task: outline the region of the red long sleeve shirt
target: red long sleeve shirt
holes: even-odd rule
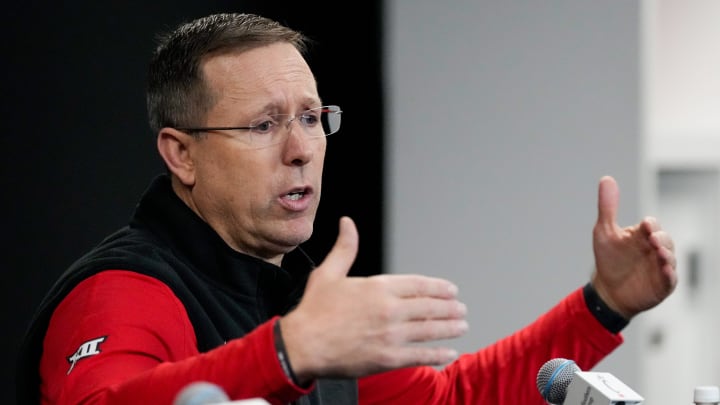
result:
[[[208,381],[221,386],[232,399],[261,397],[273,404],[286,404],[309,392],[289,381],[276,356],[272,327],[275,317],[245,336],[205,353],[198,353],[194,331],[182,304],[167,286],[156,279],[130,271],[107,270],[88,278],[75,287],[54,311],[44,341],[40,366],[42,403],[46,405],[85,404],[111,405],[144,404],[171,404],[179,391],[195,381]],[[555,357],[571,358],[583,369],[589,369],[622,343],[622,335],[609,333],[586,308],[581,289],[577,289],[529,326],[477,352],[464,355],[440,371],[430,367],[407,368],[361,378],[358,386],[360,404],[545,404],[535,386],[536,371],[546,361]]]

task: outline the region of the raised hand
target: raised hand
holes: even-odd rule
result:
[[[598,218],[593,230],[593,244],[596,267],[592,278],[592,282],[600,297],[613,309],[628,319],[641,312],[656,306],[671,294],[677,285],[676,261],[673,241],[667,232],[662,229],[654,217],[646,217],[639,224],[623,228],[617,225],[616,220],[619,201],[619,190],[616,182],[611,176],[604,176],[599,182],[598,203]]]
[[[347,277],[348,272],[357,254],[358,236],[354,221],[344,216],[340,222],[340,232],[334,247],[320,266],[314,270],[308,281],[305,293],[297,308],[281,319],[281,328],[291,365],[298,379],[303,383],[318,377],[357,377],[377,372],[414,365],[442,365],[454,359],[458,354],[449,348],[415,343],[458,337],[467,330],[465,305],[457,300],[457,287],[447,280],[417,275],[380,275],[368,277]]]

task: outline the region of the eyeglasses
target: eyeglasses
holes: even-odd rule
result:
[[[274,145],[283,142],[293,121],[297,120],[307,136],[313,138],[318,138],[337,133],[340,127],[342,111],[339,106],[329,105],[306,110],[296,115],[282,114],[273,114],[260,117],[250,122],[249,126],[241,127],[184,127],[175,129],[185,132],[206,132],[210,133],[218,131],[246,131],[249,136],[237,138],[245,141],[254,148],[260,148]],[[283,131],[283,126],[287,131]]]

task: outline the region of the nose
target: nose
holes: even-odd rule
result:
[[[313,145],[313,140],[304,134],[305,128],[298,122],[298,126],[293,126],[292,123],[298,117],[291,117],[286,124],[287,138],[286,138],[283,150],[284,155],[283,159],[286,164],[290,165],[303,166],[312,160],[314,153],[312,145]]]

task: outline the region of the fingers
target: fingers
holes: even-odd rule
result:
[[[378,346],[385,353],[378,355],[383,369],[422,365],[440,365],[445,364],[457,358],[458,354],[456,350],[440,346],[418,345],[412,343],[424,343],[455,338],[463,335],[468,329],[467,321],[461,320],[443,321],[433,320],[403,323],[401,327],[393,328],[393,332],[380,339],[384,343]]]
[[[641,224],[641,225],[646,232],[650,234],[651,233],[656,232],[661,230],[659,223],[655,217],[654,217],[649,216],[644,218]]]
[[[641,225],[643,229],[649,236],[650,243],[657,248],[664,247],[674,252],[674,242],[668,233],[661,228],[656,218],[652,217],[646,217],[643,221]]]
[[[385,358],[387,359],[383,365],[383,369],[394,369],[412,366],[420,366],[424,365],[433,366],[438,366],[446,364],[454,360],[458,357],[458,351],[449,348],[441,347],[408,346],[399,348],[388,348]]]
[[[677,259],[674,252],[674,242],[668,233],[661,228],[656,218],[652,217],[646,217],[641,224],[642,230],[648,234],[647,238],[650,244],[654,249],[656,253],[661,271],[665,274],[664,283],[668,291],[672,291],[675,287],[677,283],[677,275],[676,271]]]
[[[409,299],[403,299],[402,303],[405,307],[401,319],[404,320],[422,320],[445,319],[463,319],[467,313],[467,309],[466,305],[456,300],[452,299],[422,298],[411,298]]]
[[[619,189],[615,179],[610,176],[604,176],[600,179],[598,191],[598,213],[597,224],[607,228],[607,227],[614,228],[616,221],[619,202]]]
[[[459,319],[457,320],[427,320],[410,322],[406,324],[406,332],[404,338],[405,342],[423,342],[432,341],[455,338],[463,335],[468,329],[468,324],[466,320]]]
[[[664,231],[656,231],[649,235],[649,240],[652,246],[656,248],[664,248],[674,252],[674,242],[668,233]]]
[[[322,264],[323,273],[331,276],[340,277],[346,277],[357,255],[359,239],[357,229],[353,220],[348,217],[341,217],[339,224],[339,232],[338,237],[333,247],[325,259]]]
[[[393,275],[383,275],[375,277],[375,281],[383,282],[385,290],[396,296],[408,298],[411,297],[432,297],[448,299],[457,297],[458,291],[458,287],[449,281],[444,279],[433,277],[417,275],[409,275],[395,274]]]
[[[677,261],[676,257],[673,251],[663,247],[658,250],[658,255],[663,263],[667,266],[669,266],[668,270],[676,270]]]
[[[385,274],[367,277],[346,277],[358,252],[358,232],[351,218],[343,217],[335,244],[323,262],[312,272],[303,297],[297,308],[283,318],[282,328],[287,331],[286,347],[296,372],[306,377],[330,374],[353,376],[418,364],[440,365],[451,361],[458,356],[454,350],[414,344],[458,337],[467,331],[466,306],[457,300],[458,287],[447,280],[419,275]]]
[[[676,269],[676,258],[674,252],[674,242],[670,235],[666,231],[662,230],[657,220],[653,217],[646,217],[641,224],[643,230],[648,233],[648,240],[650,244],[656,251],[661,263],[669,265],[670,269]]]
[[[415,360],[409,363],[413,365],[442,365],[450,362],[454,360],[458,357],[457,351],[449,348],[430,348],[415,347],[411,348],[407,348],[409,358]]]

